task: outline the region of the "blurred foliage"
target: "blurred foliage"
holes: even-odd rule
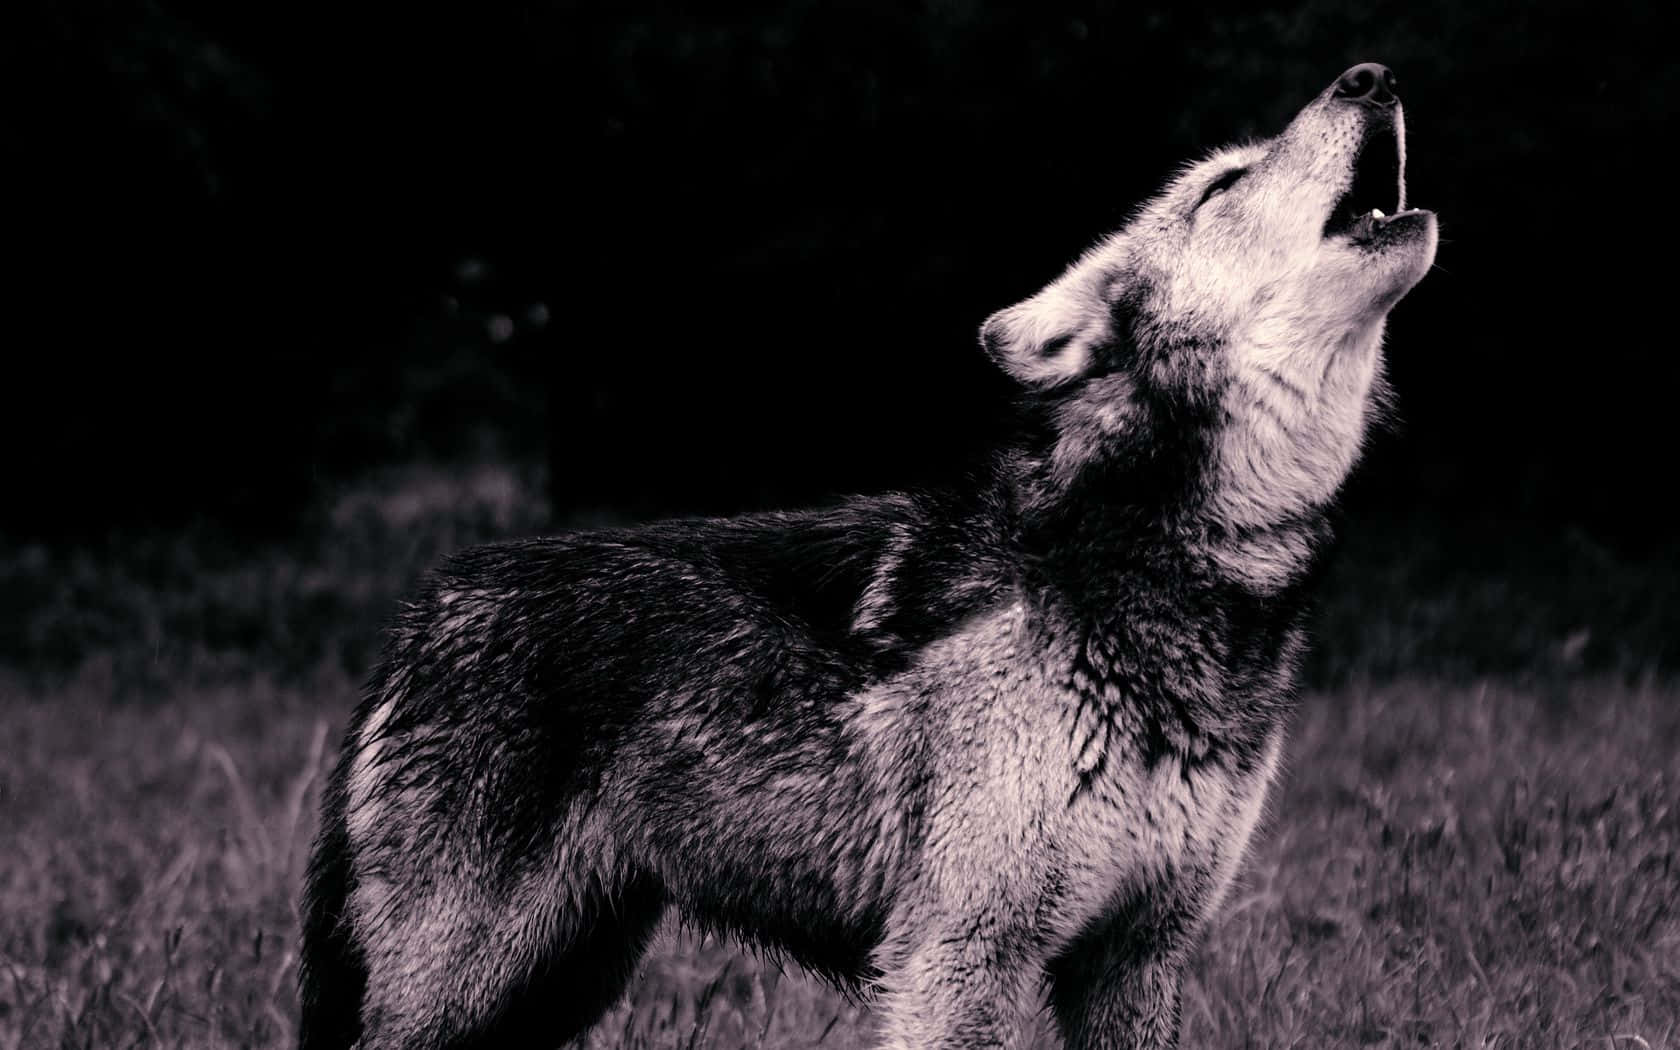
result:
[[[0,560],[0,666],[52,683],[72,675],[97,682],[113,697],[144,700],[185,679],[211,686],[245,678],[255,666],[283,681],[303,681],[325,670],[359,679],[377,654],[381,626],[425,570],[453,551],[478,542],[536,532],[548,521],[540,475],[483,464],[464,468],[408,467],[368,477],[330,493],[310,509],[307,525],[283,542],[254,543],[239,533],[207,522],[186,530],[153,530],[70,549],[24,544]]]
[[[376,656],[381,627],[426,571],[447,554],[475,543],[624,519],[574,516],[557,521],[548,514],[542,472],[484,461],[471,466],[408,465],[334,487],[309,510],[308,524],[283,541],[261,541],[207,523],[190,530],[150,530],[70,549],[24,544],[0,556],[0,667],[48,686],[69,679],[98,682],[113,696],[143,701],[159,697],[184,679],[209,686],[241,681],[256,667],[279,682],[306,681],[326,670],[359,679]],[[1561,532],[1521,521],[1488,519],[1445,525],[1437,519],[1369,516],[1347,521],[1319,602],[1307,666],[1308,684],[1328,690],[1422,674],[1465,683],[1490,675],[1543,683],[1597,673],[1631,681],[1680,670],[1680,634],[1674,631],[1673,595],[1680,592],[1680,559],[1673,550],[1637,556],[1609,549],[1579,531]]]
[[[1467,682],[1488,674],[1543,681],[1562,681],[1584,670],[1611,671],[1631,681],[1652,670],[1680,668],[1680,631],[1676,631],[1675,595],[1680,593],[1680,550],[1669,548],[1636,554],[1611,548],[1581,530],[1520,519],[1474,518],[1445,523],[1423,512],[1406,515],[1364,515],[1345,522],[1323,588],[1307,662],[1308,681],[1330,689],[1364,680],[1385,681],[1418,673]]]

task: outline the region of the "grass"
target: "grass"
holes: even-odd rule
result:
[[[1671,569],[1617,562],[1569,537],[1536,540],[1545,559],[1585,549],[1585,569],[1567,558],[1548,575],[1526,572],[1505,543],[1462,560],[1460,579],[1419,549],[1370,541],[1343,552],[1319,634],[1336,655],[1319,663],[1292,736],[1289,764],[1244,876],[1195,958],[1186,986],[1184,1046],[1680,1048],[1680,679],[1668,662],[1661,606]],[[314,823],[315,792],[373,646],[375,626],[423,565],[454,546],[540,526],[532,479],[485,467],[461,472],[414,471],[359,486],[325,505],[309,535],[287,545],[241,549],[208,532],[137,540],[99,551],[16,550],[0,564],[6,631],[0,638],[0,701],[7,733],[0,769],[0,1048],[288,1046],[296,1029],[296,887]],[[587,1041],[591,1047],[866,1047],[870,1007],[720,943],[667,929],[628,997]],[[1058,1045],[1042,1023],[1035,1046]],[[1650,637],[1649,658],[1626,640]]]

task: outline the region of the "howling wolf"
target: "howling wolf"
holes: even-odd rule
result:
[[[1328,509],[1354,462],[1380,390],[1384,317],[1432,264],[1436,218],[1405,203],[1403,114],[1389,69],[1363,63],[1340,76],[1272,140],[1227,149],[1186,167],[1128,222],[1035,295],[984,322],[981,346],[1019,385],[1031,420],[970,486],[861,499],[828,510],[666,523],[480,547],[454,556],[401,613],[328,785],[305,896],[302,1047],[553,1047],[586,1030],[617,999],[667,907],[875,994],[881,1048],[1012,1047],[1044,991],[1070,1047],[1173,1047],[1177,1037],[1181,966],[1238,868],[1278,761]]]

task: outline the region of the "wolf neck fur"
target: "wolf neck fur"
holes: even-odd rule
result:
[[[1273,597],[1311,576],[1330,532],[1327,502],[1294,506],[1254,521],[1233,521],[1224,512],[1223,473],[1218,464],[1216,406],[1205,406],[1194,413],[1205,418],[1172,420],[1164,426],[1158,412],[1145,409],[1122,430],[1101,443],[1062,432],[1047,441],[1023,442],[997,457],[997,474],[1015,518],[1012,528],[1028,564],[1037,569],[1041,583],[1099,606],[1125,599],[1152,577]]]
[[[1146,747],[1193,756],[1223,743],[1257,742],[1293,700],[1295,666],[1314,579],[1331,532],[1322,507],[1299,512],[1263,526],[1233,527],[1221,523],[1206,489],[1214,478],[1205,444],[1193,437],[1174,445],[1151,438],[1148,455],[1128,460],[1124,452],[1090,462],[1070,483],[1058,483],[1046,458],[1018,450],[1008,458],[1016,519],[1013,532],[1024,554],[1022,588],[1037,616],[1075,647],[1081,691],[1103,705],[1118,695],[1150,727]]]

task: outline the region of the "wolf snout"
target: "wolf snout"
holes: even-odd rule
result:
[[[1335,83],[1334,97],[1373,107],[1390,107],[1398,102],[1396,77],[1389,68],[1381,64],[1368,62],[1353,66],[1342,74]]]

